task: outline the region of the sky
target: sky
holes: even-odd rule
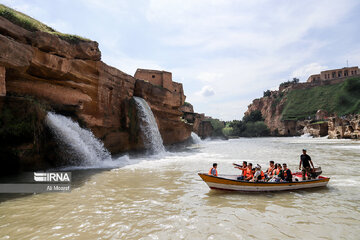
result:
[[[280,83],[296,77],[302,82],[306,81],[309,75],[328,69],[340,68],[360,65],[360,1],[354,0],[181,0],[0,0],[1,3],[20,11],[48,25],[61,32],[79,35],[98,42],[104,62],[133,76],[137,68],[163,70],[172,72],[173,80],[183,84],[187,102],[193,104],[195,111],[223,120],[241,119],[249,104],[256,98],[262,97],[264,91],[277,89]]]

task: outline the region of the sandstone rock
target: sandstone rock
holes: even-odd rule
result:
[[[350,115],[342,117],[341,118],[336,116],[334,117],[329,118],[329,129],[328,134],[329,132],[329,138],[339,139],[340,138],[360,139],[360,117],[359,113],[354,115]]]
[[[316,137],[320,137],[327,136],[328,134],[328,122],[323,122],[319,123],[310,123],[305,126],[306,132],[303,133],[309,133],[311,136]]]
[[[117,153],[132,150],[140,149],[144,146],[139,135],[139,126],[136,114],[136,108],[132,100],[133,95],[140,96],[148,102],[154,113],[165,144],[171,144],[184,141],[190,137],[192,126],[181,119],[182,113],[179,108],[184,104],[185,98],[183,91],[182,84],[166,80],[166,87],[139,80],[115,68],[111,67],[100,61],[101,55],[96,42],[81,42],[77,44],[71,44],[51,34],[40,32],[30,32],[0,17],[0,95],[6,91],[6,98],[16,96],[33,99],[41,105],[46,105],[48,110],[67,115],[80,122],[82,126],[89,128],[93,131],[94,135],[102,140],[107,148],[113,153]],[[43,166],[44,156],[38,154],[39,165],[34,164],[34,166]],[[47,143],[41,142],[43,148],[49,147]],[[16,103],[11,102],[9,107],[17,107]],[[28,146],[33,147],[29,142]]]
[[[6,91],[5,76],[6,70],[5,72],[5,67],[0,66],[0,96],[4,96],[6,95]]]
[[[171,91],[167,89],[150,83],[143,80],[137,79],[135,86],[134,95],[145,99],[148,103],[152,110],[157,121],[161,135],[165,144],[171,144],[184,141],[190,137],[192,129],[192,126],[188,124],[181,120],[182,113],[179,109],[184,103],[185,96],[179,91]]]
[[[181,111],[185,113],[194,113],[194,110],[192,104],[188,103],[185,102],[180,108]]]
[[[98,47],[98,43],[93,41],[84,42],[80,42],[77,44],[72,44],[67,42],[52,34],[44,32],[29,32],[26,37],[31,43],[31,45],[37,48],[42,51],[62,57],[67,58],[98,61],[101,59],[101,53]]]

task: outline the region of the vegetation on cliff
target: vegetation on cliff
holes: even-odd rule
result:
[[[282,114],[282,120],[294,120],[313,119],[318,109],[322,109],[330,113],[335,113],[339,116],[350,114],[360,113],[360,77],[355,78],[350,78],[341,83],[330,85],[317,86],[309,89],[296,89],[289,92],[286,97],[287,99]]]
[[[66,34],[59,32],[48,26],[34,19],[27,15],[17,11],[2,4],[0,4],[0,16],[5,18],[17,25],[32,32],[38,31],[45,32],[55,35],[64,40],[70,43],[76,43],[84,41],[91,41],[91,40],[75,35]]]
[[[228,136],[250,137],[258,137],[267,136],[271,133],[270,132],[268,128],[264,122],[264,120],[260,111],[256,110],[247,115],[245,115],[241,121],[237,120],[232,121],[227,123],[225,128],[223,129],[223,133]]]

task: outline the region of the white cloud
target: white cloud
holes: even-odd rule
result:
[[[305,65],[293,71],[291,75],[293,77],[299,78],[303,80],[307,80],[307,78],[311,75],[315,74],[319,74],[320,72],[325,70],[329,68],[327,66],[323,66],[318,63],[311,63],[306,65]]]
[[[241,116],[253,99],[262,95],[263,91],[274,88],[284,81],[296,77],[306,80],[309,75],[324,70],[328,67],[335,68],[348,59],[350,65],[359,65],[360,46],[357,40],[360,36],[357,30],[359,3],[355,0],[334,1],[330,0],[300,0],[296,1],[280,0],[276,1],[264,0],[195,0],[150,0],[126,1],[108,0],[104,1],[90,0],[77,1],[65,11],[72,14],[61,14],[66,10],[62,9],[54,11],[52,4],[39,4],[41,1],[9,0],[3,0],[7,3],[45,22],[62,31],[83,35],[98,41],[102,52],[103,61],[133,75],[137,68],[150,68],[167,70],[173,72],[173,80],[182,82],[189,102],[193,103],[195,110],[213,116],[229,120]],[[67,7],[65,1],[59,1],[58,6]],[[337,35],[338,30],[345,31]]]
[[[198,92],[196,94],[206,98],[206,97],[210,97],[214,95],[215,95],[215,93],[214,89],[210,86],[207,85],[205,86]]]

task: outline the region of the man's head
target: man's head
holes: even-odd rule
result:
[[[213,163],[213,167],[216,168],[217,168],[217,163]]]
[[[283,167],[286,171],[287,167],[287,164],[285,163],[283,163]]]
[[[245,161],[243,161],[243,166],[246,167],[247,166],[247,162]]]
[[[270,166],[274,166],[274,161],[270,161]]]
[[[303,151],[303,154],[306,154],[307,150],[305,148],[301,150]]]
[[[249,169],[252,169],[252,163],[250,163],[247,165]]]

